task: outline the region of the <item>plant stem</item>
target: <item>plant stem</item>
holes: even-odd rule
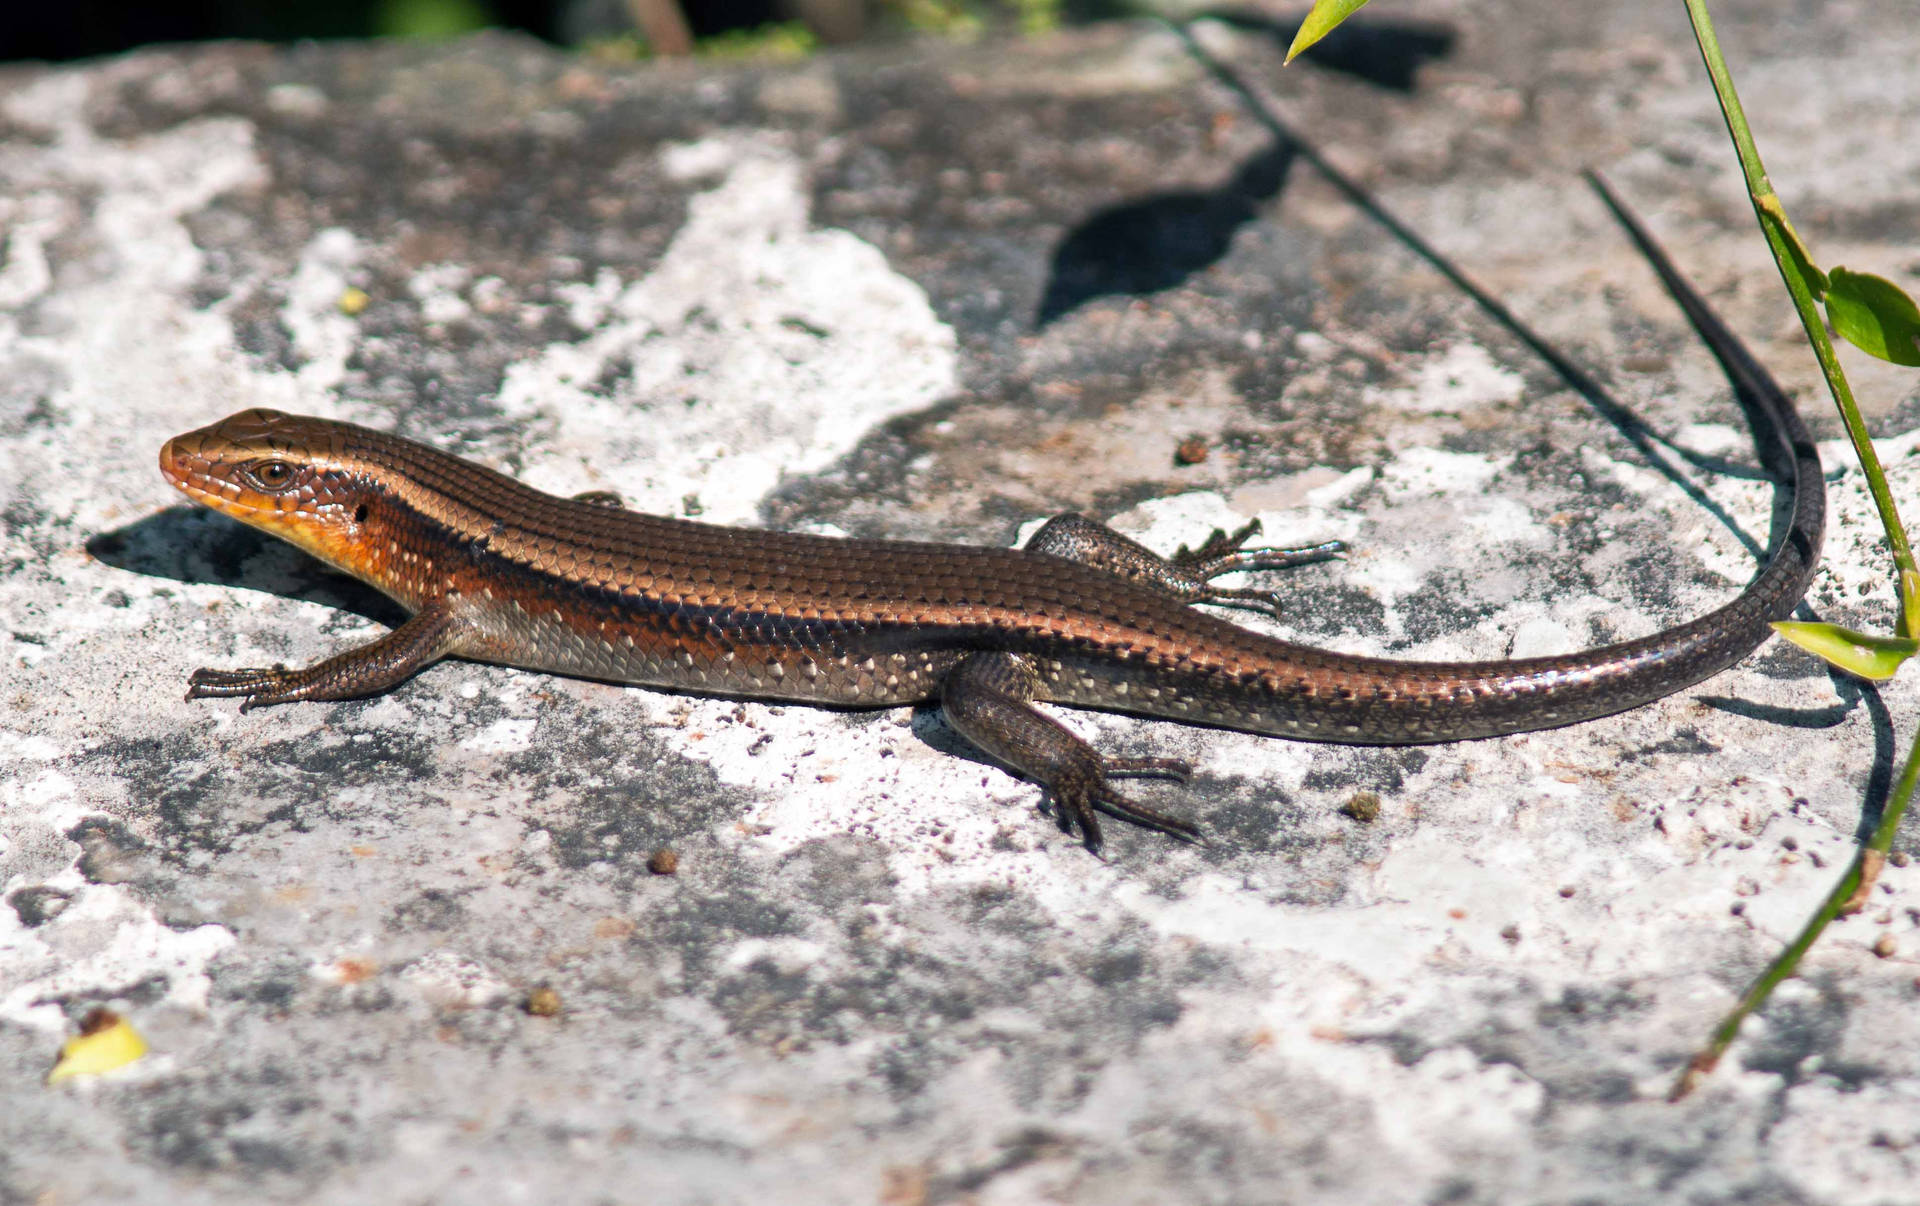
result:
[[[1920,734],[1916,736],[1891,799],[1868,844],[1861,849],[1848,870],[1800,932],[1751,985],[1738,1004],[1715,1029],[1706,1048],[1694,1056],[1668,1096],[1675,1102],[1690,1092],[1704,1075],[1711,1071],[1738,1034],[1744,1019],[1762,1005],[1779,984],[1793,975],[1801,958],[1815,943],[1829,923],[1847,909],[1864,887],[1870,889],[1888,851],[1920,776]]]
[[[1916,564],[1885,478],[1805,277],[1794,264],[1783,210],[1763,167],[1703,0],[1683,0],[1739,159],[1756,215],[1845,424],[1887,534],[1898,571],[1913,571]],[[1876,828],[1847,871],[1796,938],[1772,962],[1715,1030],[1707,1047],[1691,1060],[1670,1094],[1670,1101],[1684,1097],[1716,1064],[1737,1035],[1746,1017],[1763,1005],[1777,985],[1794,974],[1800,961],[1836,916],[1862,909],[1920,779],[1920,738],[1917,734],[1899,779]]]
[[[1779,223],[1780,204],[1766,173],[1712,27],[1705,0],[1684,0],[1715,93],[1737,152],[1755,212],[1840,413],[1886,532],[1898,570],[1917,570],[1915,560],[1882,469],[1828,334],[1821,314],[1803,276],[1789,268],[1793,255]]]

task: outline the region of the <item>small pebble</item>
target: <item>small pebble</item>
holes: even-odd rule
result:
[[[1345,815],[1364,824],[1370,824],[1379,818],[1382,805],[1380,797],[1374,792],[1358,792],[1340,807],[1339,811]]]
[[[559,993],[551,987],[541,986],[530,991],[524,1005],[525,1010],[528,1014],[539,1017],[552,1017],[561,1013],[562,1003]]]

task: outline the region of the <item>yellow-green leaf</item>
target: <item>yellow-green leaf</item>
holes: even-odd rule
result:
[[[106,1009],[96,1009],[83,1021],[80,1034],[64,1042],[58,1061],[46,1079],[50,1085],[77,1075],[95,1075],[111,1071],[140,1059],[148,1050],[145,1040],[126,1020]]]
[[[1895,284],[1881,277],[1836,267],[1831,276],[1831,288],[1826,300],[1827,315],[1838,335],[1875,357],[1906,366],[1920,366],[1920,307]]]
[[[1289,63],[1299,54],[1320,40],[1365,4],[1368,0],[1317,0],[1297,32],[1285,56],[1285,62]]]
[[[1858,677],[1881,681],[1891,678],[1902,663],[1920,650],[1920,640],[1860,633],[1832,624],[1821,622],[1779,621],[1771,626],[1784,638],[1799,647]]]
[[[1815,299],[1825,297],[1829,287],[1829,279],[1816,265],[1809,250],[1794,228],[1776,193],[1768,192],[1754,198],[1756,208],[1767,227],[1781,238],[1789,250],[1791,267]]]
[[[388,37],[439,39],[449,38],[485,28],[494,22],[495,17],[481,0],[380,0],[374,5],[373,18],[378,34]]]

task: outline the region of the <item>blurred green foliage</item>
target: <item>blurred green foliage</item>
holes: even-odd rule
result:
[[[447,38],[484,29],[496,23],[495,13],[481,0],[381,0],[373,13],[376,36],[410,38]]]

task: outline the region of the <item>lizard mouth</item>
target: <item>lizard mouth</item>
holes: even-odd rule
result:
[[[193,449],[190,436],[177,436],[164,443],[159,455],[159,470],[168,483],[195,502],[242,520],[250,520],[264,509],[259,498],[249,498],[250,491],[214,472],[214,462]]]

